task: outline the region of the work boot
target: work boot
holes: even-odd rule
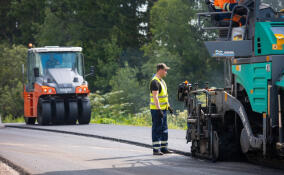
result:
[[[163,155],[163,153],[159,150],[157,151],[153,151],[153,155]]]
[[[170,154],[174,152],[167,149],[163,149],[160,151],[164,154]]]

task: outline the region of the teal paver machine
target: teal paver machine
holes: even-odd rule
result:
[[[265,160],[271,159],[281,162],[284,156],[283,115],[284,111],[284,12],[284,1],[280,0],[248,0],[234,7],[232,11],[228,12],[216,10],[210,0],[205,0],[209,10],[205,13],[198,13],[199,25],[205,30],[216,30],[218,37],[215,41],[207,41],[205,44],[209,53],[212,57],[220,59],[224,61],[225,68],[224,75],[224,87],[220,88],[208,88],[208,84],[203,88],[198,88],[198,84],[192,85],[186,81],[180,84],[178,90],[178,97],[179,101],[183,101],[188,110],[188,117],[187,122],[188,126],[186,138],[188,142],[192,142],[191,151],[193,156],[208,158],[214,160],[220,160],[233,159],[242,157],[255,158]],[[234,23],[232,19],[236,16],[239,16],[245,19],[242,25]],[[209,27],[204,25],[205,18],[210,19]],[[223,15],[229,17],[229,20],[219,18]]]

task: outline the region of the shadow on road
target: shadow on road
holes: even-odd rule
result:
[[[154,156],[150,155],[146,155],[123,157],[117,157],[102,159],[92,159],[86,161],[93,161],[95,168],[97,163],[101,161],[108,160],[126,159],[117,164],[112,164],[111,168],[98,168],[83,170],[67,171],[63,171],[47,172],[42,175],[85,175],[91,174],[98,175],[126,175],[124,174],[147,175],[187,175],[192,174],[196,175],[213,174],[235,175],[244,174],[281,174],[283,175],[284,171],[272,169],[240,162],[222,162],[212,163],[208,161],[196,159],[190,157],[186,157],[173,154],[174,155],[167,155],[159,157]]]

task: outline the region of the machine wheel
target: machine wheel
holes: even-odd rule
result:
[[[78,119],[79,124],[89,124],[91,117],[91,111],[90,100],[88,99],[82,99],[80,106],[80,110],[79,114]]]
[[[223,131],[223,132],[219,134],[219,160],[223,160],[221,161],[228,160],[240,160],[241,156],[241,152],[240,147],[238,142],[237,144],[233,131],[227,130],[229,131]],[[233,126],[232,127],[233,129]]]
[[[67,103],[67,114],[65,119],[65,123],[68,124],[72,125],[76,124],[78,113],[78,105],[76,101],[70,101],[68,102]]]
[[[215,130],[213,133],[213,143],[212,147],[213,145],[212,161],[214,162],[218,160],[219,156],[219,139],[218,134]]]
[[[56,101],[55,104],[55,114],[53,118],[53,124],[60,125],[64,124],[65,112],[65,110],[64,101]]]
[[[26,124],[29,125],[34,125],[36,121],[36,118],[34,117],[24,117],[25,121]]]
[[[39,100],[37,112],[38,113],[37,120],[39,125],[48,125],[50,123],[51,119],[51,106],[50,102],[44,102],[43,100]]]

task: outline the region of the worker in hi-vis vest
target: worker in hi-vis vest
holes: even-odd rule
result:
[[[173,113],[173,109],[169,106],[167,88],[165,81],[161,79],[167,75],[167,70],[171,68],[165,66],[167,65],[163,63],[159,63],[158,65],[157,63],[157,72],[153,77],[150,82],[150,106],[152,118],[152,137],[153,151],[153,155],[161,155],[165,154],[172,153],[172,151],[168,150],[168,135],[167,114],[167,110],[169,110],[171,114]]]

